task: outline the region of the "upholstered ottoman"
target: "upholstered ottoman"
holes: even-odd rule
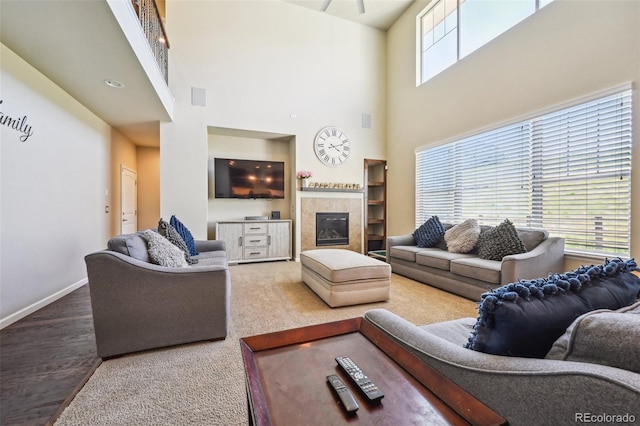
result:
[[[302,268],[302,280],[323,300],[331,307],[335,307],[383,301],[389,300],[390,294],[390,283],[391,269],[390,265],[382,261],[349,250],[335,249],[318,249],[301,252],[300,257]]]

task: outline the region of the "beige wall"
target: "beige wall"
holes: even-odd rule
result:
[[[136,149],[138,180],[138,230],[157,227],[160,216],[160,149],[153,147],[146,147],[138,146]],[[164,219],[168,221],[169,217]]]
[[[198,238],[206,237],[209,217],[218,216],[215,205],[209,205],[207,195],[208,126],[266,132],[293,136],[295,140],[288,166],[292,172],[303,169],[314,171],[314,179],[323,182],[363,182],[363,158],[385,158],[386,89],[386,36],[384,32],[336,18],[281,1],[211,1],[197,2],[167,2],[167,26],[171,40],[170,67],[170,88],[176,99],[174,122],[161,124],[161,210],[163,215],[177,214]],[[312,144],[315,135],[323,126],[340,126],[351,138],[353,149],[352,157],[338,169],[323,166],[315,157]],[[204,88],[207,93],[207,107],[191,106],[191,87]],[[362,113],[371,114],[372,129],[363,129],[361,123]],[[299,206],[300,191],[295,191],[291,203]],[[299,209],[295,210],[294,222],[299,220]],[[299,238],[293,251],[299,251]]]
[[[291,140],[272,140],[259,138],[210,134],[208,145],[208,214],[207,218],[208,228],[208,236],[214,239],[215,224],[219,221],[242,219],[246,216],[265,216],[270,217],[271,211],[281,211],[281,219],[290,219],[289,206],[293,197],[295,199],[295,189],[291,184],[291,172],[289,157]],[[263,199],[225,199],[215,198],[213,191],[214,179],[214,173],[213,162],[215,157],[224,158],[279,161],[285,162],[285,199]]]
[[[110,235],[113,236],[120,234],[121,228],[121,177],[121,167],[137,172],[137,157],[136,146],[129,140],[116,130],[112,129],[110,170],[111,174],[111,220],[111,230]]]
[[[415,15],[426,6],[426,0],[417,0],[388,33],[388,93],[389,235],[405,233],[414,230],[415,148],[435,144],[497,125],[557,105],[630,82],[637,85],[640,80],[640,1],[555,1],[504,34],[421,86],[415,85]],[[634,132],[632,192],[632,223],[640,223],[640,144],[638,137],[640,126],[640,96],[634,91]],[[632,257],[640,257],[640,227],[632,226]],[[584,259],[569,259],[567,266],[584,263]]]

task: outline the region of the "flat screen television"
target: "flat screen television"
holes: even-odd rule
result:
[[[285,199],[284,184],[285,179],[284,162],[238,159],[214,158],[214,166],[215,198],[263,199]]]

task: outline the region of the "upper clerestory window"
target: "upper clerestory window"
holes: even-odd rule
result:
[[[422,84],[509,29],[553,0],[433,0],[417,17],[416,25],[417,29],[417,85]]]

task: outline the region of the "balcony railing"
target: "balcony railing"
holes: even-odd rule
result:
[[[169,41],[155,0],[132,0],[133,5],[154,56],[166,82],[168,85],[168,57]]]

